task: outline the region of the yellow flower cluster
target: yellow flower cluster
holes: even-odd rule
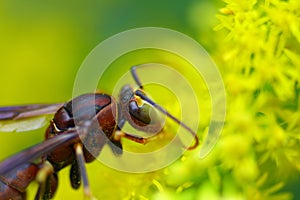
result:
[[[222,73],[227,93],[227,114],[226,123],[220,139],[216,147],[210,155],[203,160],[197,160],[196,155],[194,160],[187,159],[179,162],[180,167],[174,164],[166,172],[166,181],[161,181],[165,189],[164,195],[158,195],[156,199],[252,199],[256,200],[275,199],[291,199],[297,195],[292,186],[297,183],[296,177],[300,175],[300,25],[300,2],[296,0],[285,1],[281,0],[225,0],[226,6],[222,8],[217,16],[219,23],[215,28],[217,36],[221,32],[225,37],[215,37],[218,45],[212,53]],[[174,177],[174,173],[179,175]]]

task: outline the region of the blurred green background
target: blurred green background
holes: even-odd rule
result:
[[[129,174],[116,171],[96,162],[87,165],[92,189],[98,199],[300,199],[298,191],[299,179],[299,118],[299,41],[299,3],[295,1],[211,1],[207,0],[163,1],[114,0],[110,1],[42,1],[1,0],[0,5],[0,79],[1,90],[0,106],[24,104],[63,102],[72,98],[73,83],[80,65],[91,50],[103,40],[120,32],[133,28],[150,26],[169,28],[183,33],[193,38],[204,46],[218,65],[225,82],[228,98],[228,116],[223,134],[215,150],[204,160],[198,160],[198,150],[186,153],[184,157],[169,167],[155,172],[144,174]],[[44,129],[23,133],[0,133],[0,160],[14,153],[43,140]],[[75,191],[71,189],[68,179],[68,168],[59,173],[60,183],[55,199],[83,199],[82,190]],[[149,55],[149,60],[161,61],[171,65],[181,61],[154,53]],[[143,63],[143,53],[139,57],[126,59],[126,65]],[[29,199],[33,198],[37,184],[32,184],[29,189]],[[198,131],[203,132],[207,126],[205,117]],[[209,103],[200,105],[204,110],[210,107]]]

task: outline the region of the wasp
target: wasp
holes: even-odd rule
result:
[[[85,164],[93,161],[100,154],[102,149],[105,144],[109,145],[115,155],[122,155],[122,144],[121,139],[125,138],[141,144],[145,144],[153,140],[163,125],[158,116],[158,112],[160,112],[177,123],[189,132],[194,137],[195,143],[186,149],[193,149],[197,147],[199,143],[197,135],[193,130],[147,96],[139,79],[136,71],[137,67],[131,67],[131,73],[133,78],[139,89],[134,90],[130,85],[126,85],[121,89],[118,101],[110,95],[103,93],[90,93],[81,95],[73,99],[66,103],[50,104],[39,104],[19,106],[4,107],[0,107],[0,121],[7,120],[29,120],[42,115],[55,113],[45,133],[45,141],[41,142],[10,157],[0,163],[0,199],[10,199],[19,200],[26,199],[26,188],[33,181],[37,181],[39,184],[35,199],[52,199],[58,186],[58,172],[67,166],[71,165],[70,172],[70,181],[73,189],[78,189],[82,183],[85,196],[91,198],[92,194],[89,185]],[[156,133],[148,137],[143,137],[122,131],[123,126],[127,122],[135,129],[148,133]],[[150,113],[153,109],[157,111],[156,114]]]

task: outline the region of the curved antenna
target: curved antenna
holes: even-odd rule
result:
[[[142,99],[146,101],[156,108],[164,114],[170,118],[185,129],[194,137],[195,143],[187,148],[189,150],[195,149],[199,144],[199,140],[197,134],[189,127],[181,121],[167,111],[162,107],[157,104],[149,98],[143,94],[143,92],[139,90],[137,90],[133,93],[138,96]]]
[[[140,89],[143,89],[143,87],[140,81],[136,72],[136,68],[138,67],[134,66],[133,66],[130,71],[131,71],[132,76],[136,83]]]

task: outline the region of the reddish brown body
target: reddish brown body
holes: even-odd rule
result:
[[[21,200],[26,198],[26,192],[25,190],[28,185],[34,180],[39,168],[37,165],[33,164],[29,163],[31,164],[25,164],[18,169],[17,173],[12,173],[5,176],[0,176],[0,198],[1,200],[10,199],[17,200]]]
[[[55,114],[46,131],[45,137],[45,141],[27,149],[22,151],[0,163],[0,200],[4,199],[21,200],[26,199],[26,188],[36,178],[40,185],[35,199],[51,199],[55,193],[58,183],[58,178],[57,173],[66,166],[71,165],[70,176],[71,185],[75,189],[79,187],[82,180],[86,197],[91,197],[84,163],[93,161],[100,153],[104,145],[108,144],[115,155],[122,155],[122,149],[121,138],[126,138],[138,143],[145,144],[157,136],[142,137],[135,135],[126,133],[121,130],[126,121],[135,129],[149,133],[160,133],[163,123],[159,117],[152,112],[154,108],[162,113],[177,123],[188,131],[195,138],[195,144],[186,149],[194,149],[198,144],[198,138],[195,132],[186,125],[153,101],[142,91],[143,88],[136,74],[135,67],[132,67],[131,72],[140,89],[134,90],[129,85],[125,85],[120,92],[118,104],[110,95],[98,93],[85,94],[75,98],[65,104],[39,104],[23,106],[0,107],[0,120],[16,120],[33,117],[45,114]]]
[[[103,94],[87,94],[78,97],[67,103],[57,111],[49,127],[46,132],[46,139],[54,137],[58,134],[62,134],[66,131],[70,129],[75,127],[75,124],[73,116],[75,114],[77,115],[76,126],[84,126],[84,123],[93,121],[91,123],[95,125],[89,125],[88,130],[89,133],[92,138],[86,137],[84,138],[88,141],[84,141],[85,144],[92,142],[96,144],[94,145],[91,153],[90,154],[91,148],[88,152],[84,147],[84,155],[86,159],[86,162],[92,162],[95,158],[91,154],[95,155],[99,154],[101,150],[107,139],[109,139],[116,128],[117,122],[116,123],[117,115],[117,105],[115,101],[110,96]],[[66,144],[56,149],[47,155],[47,160],[49,160],[55,168],[56,172],[57,171],[68,165],[72,164],[72,162],[75,158],[74,151],[72,144],[77,142],[81,142],[79,137],[78,141],[74,141],[70,144]],[[75,104],[75,109],[72,108]],[[92,119],[95,117],[96,115],[96,119]],[[100,125],[101,129],[98,129]]]
[[[117,128],[118,110],[115,100],[111,97],[105,94],[94,94],[88,94],[82,95],[70,101],[63,106],[55,113],[54,117],[46,131],[45,138],[47,140],[61,134],[65,134],[67,130],[75,128],[75,121],[76,121],[76,126],[85,126],[85,122],[89,122],[87,133],[82,138],[78,137],[63,144],[46,155],[43,159],[48,161],[53,165],[55,173],[54,173],[52,178],[47,183],[50,188],[47,195],[50,199],[53,195],[57,186],[57,178],[56,173],[63,168],[72,164],[71,177],[75,177],[72,184],[76,187],[79,187],[76,182],[78,181],[78,171],[75,159],[76,161],[73,145],[76,143],[81,143],[83,138],[83,143],[89,145],[89,150],[86,150],[83,144],[84,155],[86,162],[91,162],[96,158],[92,155],[98,155],[106,142],[112,139],[111,137],[113,133]],[[39,169],[43,162],[39,164],[25,164],[17,169],[18,170],[5,175],[0,176],[0,199],[25,199],[26,195],[25,191],[30,182],[34,180]],[[76,120],[74,121],[74,116],[76,113]]]

